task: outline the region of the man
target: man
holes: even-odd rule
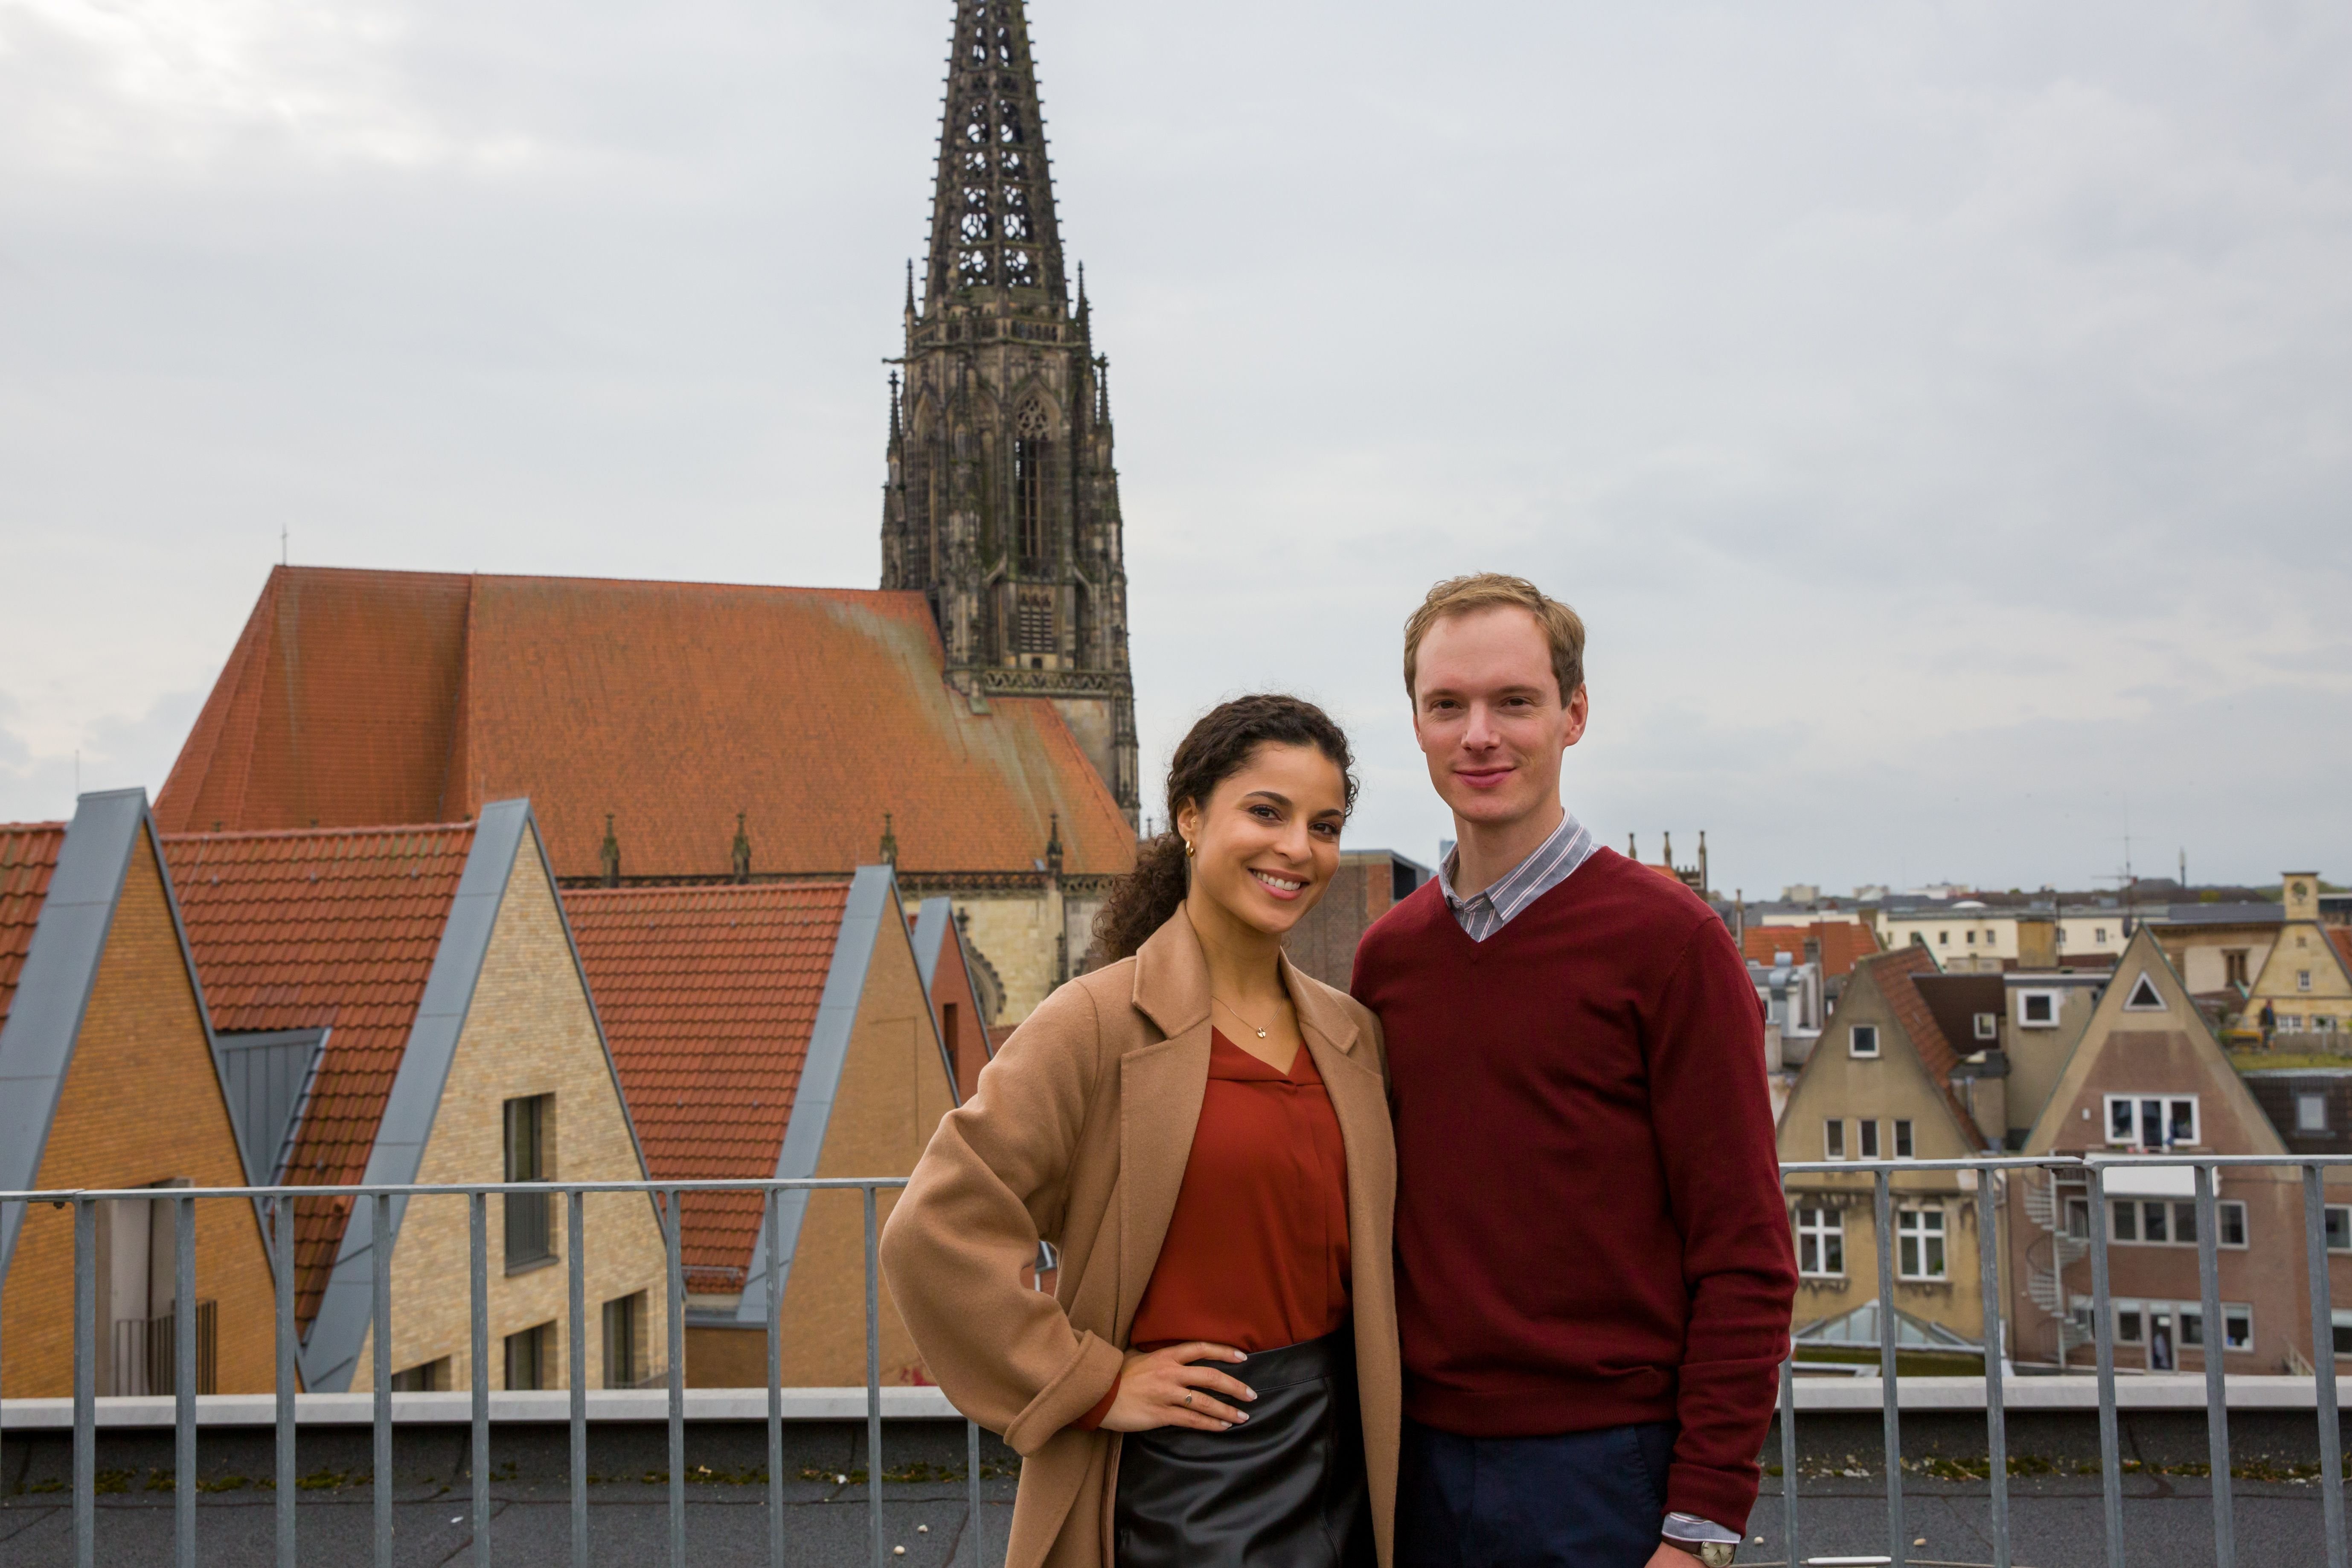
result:
[[[1560,801],[1561,760],[1587,727],[1582,624],[1573,612],[1517,578],[1481,575],[1439,583],[1407,622],[1403,667],[1415,734],[1459,840],[1437,878],[1389,912],[1361,940],[1352,991],[1383,1020],[1399,1164],[1395,1231],[1407,1416],[1397,1527],[1397,1568],[1682,1568],[1728,1563],[1759,1487],[1757,1457],[1774,1406],[1797,1282],[1766,1086],[1761,1011],[1731,936],[1711,908],[1672,878],[1597,845]]]

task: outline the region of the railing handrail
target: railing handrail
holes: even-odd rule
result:
[[[904,1187],[911,1177],[898,1177],[641,1179],[601,1181],[492,1182],[462,1184],[334,1184],[193,1187],[78,1188],[0,1191],[0,1203],[44,1203],[59,1205],[76,1200],[208,1198],[308,1197],[344,1196],[429,1197],[468,1197],[476,1194],[638,1192],[649,1193],[741,1192],[763,1194],[773,1191],[814,1190],[853,1190]]]

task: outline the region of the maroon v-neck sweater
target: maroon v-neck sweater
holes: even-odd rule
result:
[[[1441,1430],[1471,1437],[1534,1436],[1665,1419],[1680,1422],[1665,1506],[1741,1529],[1759,1486],[1756,1458],[1774,1407],[1797,1281],[1780,1190],[1759,1004],[1729,932],[1696,895],[1656,872],[1604,848],[1482,944],[1464,935],[1433,880],[1395,907],[1361,939],[1352,992],[1381,1019],[1395,1120],[1397,1295],[1409,1416]]]

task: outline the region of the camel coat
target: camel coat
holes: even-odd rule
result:
[[[879,1246],[891,1296],[932,1375],[959,1410],[1002,1437],[1023,1458],[1007,1568],[1109,1568],[1119,1435],[1071,1427],[1110,1390],[1178,1198],[1205,1091],[1212,1048],[1206,959],[1188,916],[1181,909],[1134,956],[1064,984],[1030,1016],[982,1072],[974,1098],[944,1118],[888,1219]],[[1394,1166],[1378,1023],[1343,993],[1301,974],[1284,959],[1284,978],[1346,1145],[1354,1327],[1369,1482],[1381,1564],[1390,1561],[1402,1397],[1391,1270]],[[1059,1252],[1057,1286],[1050,1297],[1024,1283],[1042,1238]]]

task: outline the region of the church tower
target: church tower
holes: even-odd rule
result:
[[[929,245],[919,304],[909,270],[902,376],[894,372],[882,537],[882,588],[924,591],[941,633],[950,682],[981,711],[992,695],[1048,697],[1059,710],[1133,823],[1140,802],[1128,645],[1122,538],[1105,360],[1094,352],[1082,269],[1071,305],[1023,0],[957,0]]]

